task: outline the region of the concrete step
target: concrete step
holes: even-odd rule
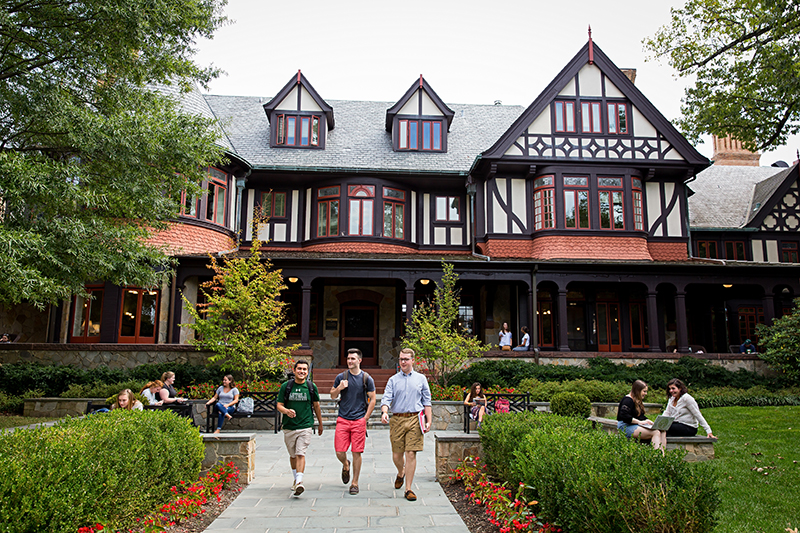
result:
[[[333,385],[336,376],[345,371],[345,368],[323,369],[315,368],[313,372],[313,380],[322,393],[328,393]],[[389,378],[397,372],[393,369],[366,368],[365,371],[375,380],[376,390],[379,394],[383,393],[386,384]]]

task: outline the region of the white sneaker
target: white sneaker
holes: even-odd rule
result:
[[[294,496],[298,496],[302,494],[304,491],[304,487],[302,481],[297,483],[296,483],[293,490],[294,490]]]

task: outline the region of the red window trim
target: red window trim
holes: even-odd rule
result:
[[[581,101],[581,133],[602,133],[602,102],[598,101]],[[584,105],[588,106],[588,122],[583,122],[586,117],[583,110]],[[595,120],[595,115],[599,115],[598,125],[597,129],[594,128]],[[588,124],[589,128],[588,130],[584,128],[584,124]]]
[[[568,229],[587,230],[591,229],[591,208],[589,200],[589,195],[590,193],[589,188],[578,188],[578,186],[564,186],[564,227]],[[575,226],[567,226],[566,214],[566,197],[567,193],[573,193],[575,200],[574,207],[575,205]],[[584,227],[580,227],[580,218],[578,197],[577,193],[584,192],[587,194],[587,218],[588,226]]]
[[[534,203],[533,215],[534,231],[549,230],[555,229],[555,211],[556,207],[555,194],[555,175],[544,175],[537,177],[534,181],[534,193],[533,197]],[[545,206],[543,201],[545,193],[549,194],[550,200],[550,210],[545,212]],[[536,181],[543,178],[550,178],[550,184],[541,185],[537,187],[535,185]],[[537,209],[540,209],[542,214],[541,227],[537,226]],[[544,223],[549,221],[549,227]]]
[[[405,205],[403,201],[389,199],[385,199],[383,203],[384,211],[382,214],[382,224],[384,232],[383,236],[397,240],[405,240]],[[402,226],[402,237],[397,237],[396,234],[395,218],[396,210],[399,205],[403,209]],[[385,235],[385,208],[387,204],[390,205],[392,210],[391,215],[391,235]]]
[[[577,129],[575,121],[575,101],[557,100],[554,103],[553,111],[555,116],[558,109],[558,104],[562,104],[562,110],[561,116],[564,129],[558,129],[558,123],[554,115],[554,131],[558,133],[575,133]],[[572,110],[572,129],[568,129],[567,112],[569,106]]]
[[[798,243],[794,241],[781,241],[781,262],[788,263],[796,263],[800,262],[800,252],[798,249]],[[788,254],[790,259],[788,261],[784,259],[786,253]],[[793,256],[794,260],[791,260]]]
[[[331,196],[323,200],[318,200],[317,205],[318,210],[317,217],[317,223],[316,225],[318,238],[325,237],[333,237],[338,236],[338,233],[341,227],[339,215],[341,211],[339,208],[339,214],[337,214],[337,234],[335,235],[331,234],[331,211],[330,207],[333,202],[339,204],[340,198]],[[319,214],[321,209],[325,209],[327,214],[326,219],[325,234],[323,235],[319,234]]]
[[[383,187],[383,197],[391,201],[396,202],[405,202],[405,197],[406,191],[392,187]],[[394,191],[399,193],[403,195],[402,198],[398,198],[389,196],[385,192],[389,190]]]
[[[262,213],[264,210],[265,204],[265,200],[266,196],[272,194],[269,215],[271,219],[274,218],[286,218],[287,205],[286,202],[287,192],[267,191],[262,191],[261,196],[261,201]],[[284,197],[283,205],[284,211],[283,215],[275,215],[275,199],[278,194]]]
[[[614,106],[613,118],[611,113],[608,113],[608,134],[613,135],[628,135],[630,128],[630,115],[628,112],[628,107],[626,102],[607,102],[606,107],[607,111],[610,106]],[[618,109],[621,107],[625,109],[626,124],[625,131],[620,131],[619,118]],[[616,131],[611,131],[612,118],[616,129]]]
[[[339,198],[341,194],[341,190],[340,186],[336,185],[338,186],[320,187],[317,190],[317,197],[318,199],[329,198]],[[335,194],[327,195],[323,196],[319,194],[322,189],[327,189],[329,188],[333,188],[337,189]]]
[[[746,246],[744,241],[724,241],[725,259],[729,260],[733,260],[746,261]],[[741,245],[742,249],[742,257],[738,257],[739,255],[737,252],[737,245]],[[727,248],[730,243],[733,257],[728,257]]]
[[[118,343],[123,344],[155,344],[158,336],[158,329],[159,321],[158,312],[160,305],[160,289],[153,290],[131,287],[126,287],[122,289],[122,298],[120,299],[119,324],[117,331],[118,335]],[[155,292],[156,299],[155,306],[157,313],[152,337],[143,337],[139,334],[141,322],[141,307],[142,297],[145,292]],[[135,332],[135,336],[124,336],[121,334],[122,324],[122,319],[124,311],[124,293],[127,291],[133,291],[138,292],[137,303],[137,310]]]
[[[284,129],[285,141],[285,146],[297,146],[297,142],[298,138],[297,133],[297,115],[286,115],[285,118],[286,124]],[[290,137],[289,132],[292,131],[292,137],[291,135],[292,143],[289,142]],[[289,123],[293,122],[294,127],[290,128]]]
[[[702,258],[715,259],[719,259],[719,252],[717,244],[717,241],[711,240],[696,240],[697,246],[697,257]],[[701,245],[705,245],[706,247],[707,255],[704,257],[700,255]],[[714,257],[710,257],[710,253],[711,246],[709,245],[713,245],[714,251]]]
[[[87,335],[88,331],[88,317],[90,316],[92,307],[99,302],[101,309],[100,331],[102,332],[102,311],[104,292],[105,287],[102,285],[86,286],[85,288],[88,293],[100,292],[101,294],[91,300],[84,300],[90,302],[87,316],[87,322],[83,329],[83,335],[77,336],[73,336],[74,326],[78,309],[77,308],[77,296],[73,296],[72,301],[72,315],[70,323],[69,338],[69,343],[95,343],[100,341],[101,335]]]
[[[227,196],[227,186],[223,186],[217,179],[212,179],[207,182],[206,195],[205,194],[207,204],[206,208],[205,219],[217,225],[225,226],[225,222],[227,218],[227,211],[228,207]],[[224,200],[225,198],[222,217],[222,222],[217,222],[217,199],[221,189]],[[215,187],[214,196],[214,202],[211,204],[212,208],[212,216],[208,218],[208,192],[211,187]]]

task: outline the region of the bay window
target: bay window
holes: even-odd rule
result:
[[[337,236],[339,232],[339,206],[340,186],[333,186],[318,189],[317,198],[318,196],[318,214],[317,237],[330,237]]]
[[[375,192],[375,186],[369,185],[348,185],[348,202],[349,218],[348,235],[373,235],[373,208]]]
[[[623,191],[622,178],[602,177],[598,177],[598,204],[600,219],[600,229],[625,230],[624,218]]]
[[[565,227],[572,229],[586,229],[590,228],[589,208],[589,200],[588,177],[578,177],[567,176],[563,177],[564,189]]]
[[[383,187],[384,205],[383,232],[383,236],[398,239],[404,239],[404,222],[405,192],[397,189]]]
[[[544,176],[537,178],[534,182],[534,228],[538,230],[554,228],[554,218],[553,214],[555,209],[554,198],[554,176]]]

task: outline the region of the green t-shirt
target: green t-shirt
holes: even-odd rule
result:
[[[291,430],[310,428],[314,426],[314,418],[312,404],[309,400],[309,394],[311,394],[311,400],[315,402],[319,402],[319,395],[316,386],[313,387],[313,392],[309,393],[309,387],[307,381],[301,384],[296,383],[293,379],[282,385],[278,395],[278,401],[283,403],[285,396],[285,392],[287,387],[291,386],[288,401],[283,404],[288,409],[293,409],[296,413],[296,417],[292,418],[284,415],[282,419],[282,426],[284,429]]]

